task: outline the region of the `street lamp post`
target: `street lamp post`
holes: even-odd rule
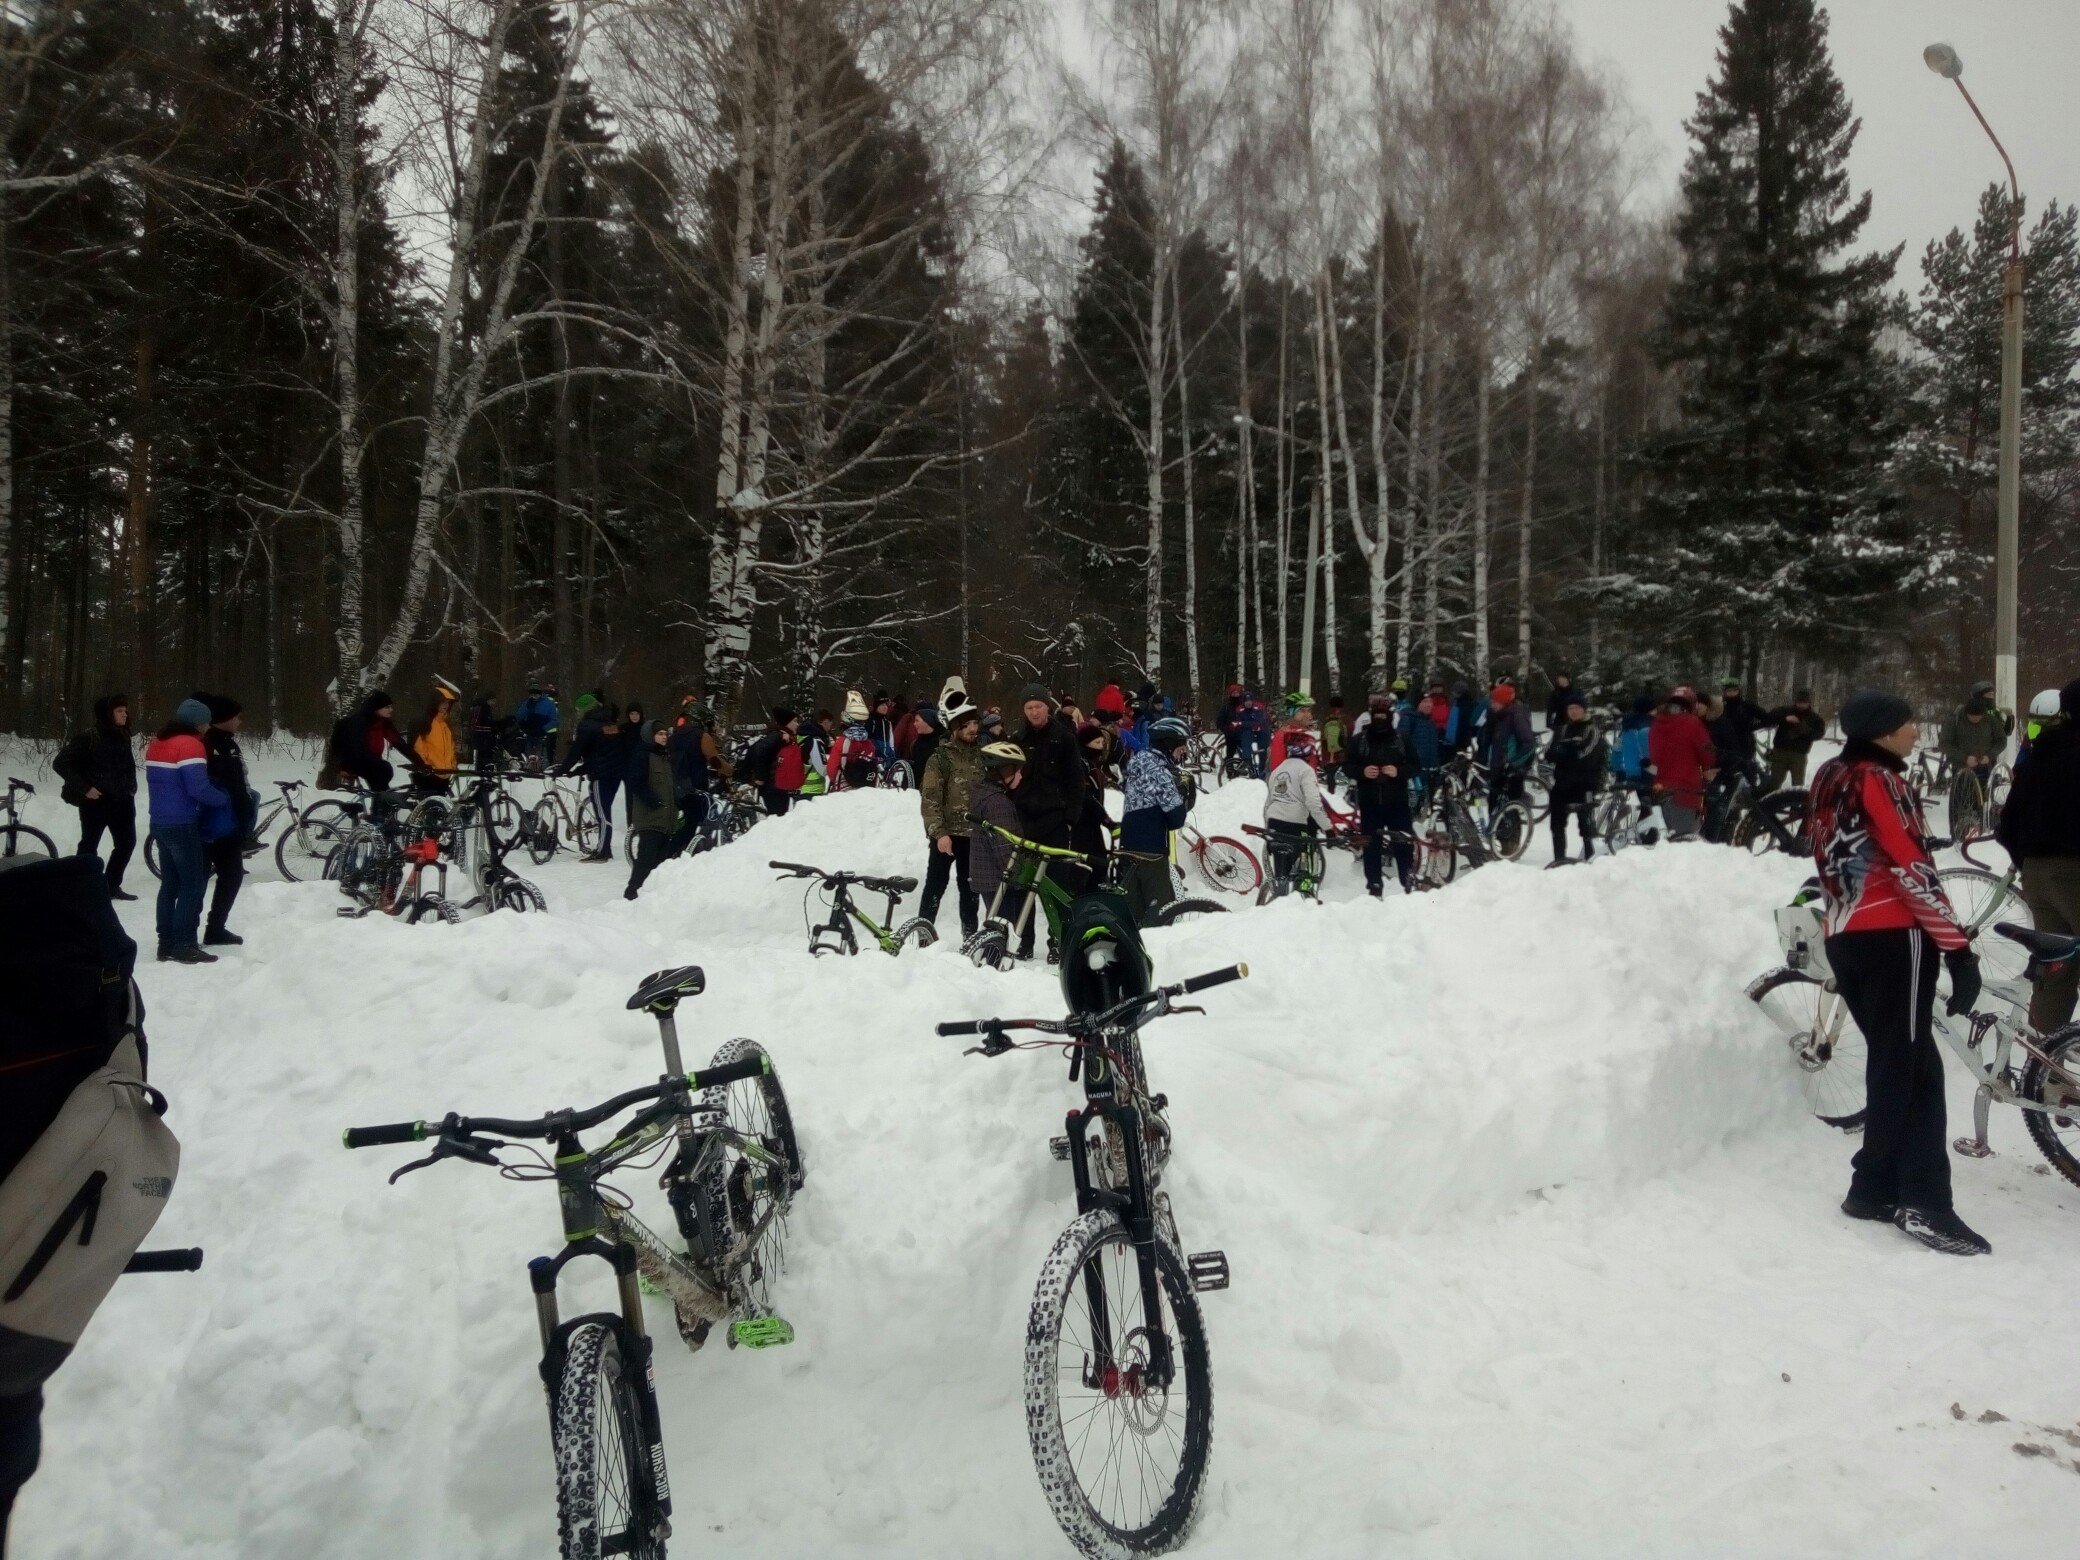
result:
[[[1962,60],[1950,45],[1938,42],[1924,49],[1924,61],[1931,70],[1954,84],[1997,150],[2007,170],[2011,194],[2009,258],[2004,272],[2002,362],[1998,472],[1996,571],[1995,696],[1999,708],[2017,712],[2017,623],[2019,560],[2019,486],[2022,359],[2024,313],[2024,264],[2020,247],[2021,197],[2013,163],[1962,81]]]

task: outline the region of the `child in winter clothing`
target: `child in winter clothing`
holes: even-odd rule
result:
[[[1272,897],[1282,897],[1293,888],[1301,852],[1312,831],[1328,832],[1333,826],[1321,794],[1311,733],[1287,728],[1281,761],[1271,772],[1264,815],[1267,851],[1272,869]]]
[[[625,777],[628,796],[628,824],[634,844],[634,863],[623,897],[631,901],[638,897],[641,887],[657,866],[684,847],[686,840],[678,804],[678,765],[672,749],[673,727],[660,720],[639,727],[639,742],[628,756]]]
[[[873,720],[864,697],[858,690],[848,690],[844,706],[844,724],[838,736],[831,744],[825,771],[826,791],[863,788],[872,785],[879,752],[873,729]]]
[[[1129,757],[1124,776],[1124,803],[1117,844],[1121,853],[1148,858],[1131,862],[1124,879],[1130,910],[1138,925],[1144,925],[1175,898],[1170,855],[1172,832],[1183,825],[1189,813],[1188,784],[1178,771],[1175,758],[1188,736],[1181,722],[1169,717],[1153,724],[1149,747]]]

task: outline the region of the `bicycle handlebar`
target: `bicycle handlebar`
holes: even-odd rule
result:
[[[342,1134],[343,1145],[349,1149],[426,1141],[430,1137],[464,1137],[479,1131],[514,1138],[548,1138],[590,1129],[631,1106],[661,1097],[669,1086],[661,1083],[625,1092],[586,1110],[562,1111],[531,1119],[468,1117],[452,1114],[433,1124],[423,1120],[347,1129]],[[768,1060],[762,1055],[688,1074],[687,1083],[695,1090],[724,1086],[763,1075],[768,1071]]]
[[[1089,1016],[1071,1015],[1064,1020],[998,1019],[951,1021],[936,1025],[936,1033],[943,1037],[982,1035],[1018,1030],[1058,1034],[1082,1034],[1106,1028],[1142,1008],[1154,1007],[1159,1014],[1176,998],[1247,977],[1248,965],[1240,963],[1136,996],[1130,997],[1110,1008]]]
[[[10,791],[19,790],[32,796],[35,792],[35,787],[30,783],[17,777],[9,777],[8,787]]]
[[[796,878],[811,877],[823,877],[827,875],[820,869],[800,864],[775,860],[769,862],[769,867],[774,870],[783,872]]]
[[[123,1269],[123,1273],[182,1272],[197,1271],[202,1266],[204,1255],[203,1248],[186,1248],[135,1252]]]

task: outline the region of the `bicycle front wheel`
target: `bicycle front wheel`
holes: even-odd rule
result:
[[[1210,884],[1223,891],[1245,896],[1255,895],[1262,881],[1262,865],[1246,845],[1229,837],[1217,836],[1207,839],[1198,859],[1201,869]]]
[[[1024,1386],[1029,1436],[1041,1485],[1057,1520],[1077,1551],[1091,1559],[1170,1552],[1185,1540],[1195,1517],[1211,1449],[1212,1401],[1208,1348],[1200,1309],[1175,1249],[1158,1239],[1155,1250],[1159,1292],[1152,1309],[1143,1290],[1139,1254],[1115,1213],[1099,1211],[1083,1215],[1062,1233],[1044,1264],[1029,1315]],[[1160,1319],[1161,1336],[1149,1330],[1150,1310]]]
[[[1848,1132],[1861,1131],[1865,1118],[1867,1045],[1838,992],[1814,976],[1787,966],[1770,971],[1750,984],[1747,993],[1779,1032],[1797,1069],[1807,1106],[1821,1122]]]
[[[653,1477],[655,1463],[647,1409],[635,1377],[642,1364],[625,1356],[620,1321],[605,1315],[576,1319],[565,1332],[563,1367],[552,1398],[552,1438],[557,1474],[559,1523],[562,1560],[598,1560],[611,1554],[663,1560],[668,1523]]]
[[[578,807],[575,826],[575,841],[582,855],[590,856],[598,854],[602,838],[603,819],[592,797],[588,795]]]
[[[1952,782],[1950,797],[1950,834],[1955,840],[1963,841],[1983,833],[1985,828],[1986,794],[1984,785],[1977,772],[1967,767],[1960,769]]]
[[[523,826],[527,850],[532,862],[538,866],[547,864],[556,853],[559,845],[558,825],[555,814],[546,803],[541,803],[527,815]]]
[[[2022,982],[2030,958],[2026,948],[1992,931],[1994,924],[2007,921],[2026,928],[2034,926],[2030,907],[2003,877],[1976,867],[1941,868],[1936,875],[1961,924],[1972,935],[1974,946],[1987,976],[2013,982]]]
[[[1496,813],[1492,832],[1493,844],[1498,854],[1513,862],[1521,859],[1528,848],[1531,834],[1530,818],[1523,804],[1511,800]]]
[[[324,817],[302,819],[286,829],[277,839],[274,858],[283,881],[294,882],[315,878],[323,873],[326,861],[341,841],[343,831],[338,825]]]

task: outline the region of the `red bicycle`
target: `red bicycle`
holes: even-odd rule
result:
[[[1209,884],[1220,890],[1246,896],[1256,895],[1262,881],[1262,866],[1255,854],[1243,843],[1227,836],[1206,836],[1188,824],[1178,831],[1179,844]]]

